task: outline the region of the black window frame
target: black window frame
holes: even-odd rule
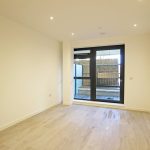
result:
[[[106,102],[111,103],[117,103],[124,104],[124,95],[125,73],[125,44],[120,44],[122,45],[118,45],[102,46],[94,47],[78,48],[74,48],[74,51],[77,51],[90,50],[90,53],[88,54],[88,58],[90,58],[90,77],[74,77],[74,81],[76,79],[88,79],[90,80],[91,92],[91,97],[90,101]],[[114,100],[110,100],[96,99],[96,52],[99,51],[106,50],[108,49],[113,50],[120,49],[120,55],[121,59],[119,60],[121,60],[120,65],[120,100],[118,101]],[[74,99],[82,100],[86,100],[84,99],[79,98],[81,99],[79,99],[74,97]],[[78,57],[77,55],[74,55],[74,59]],[[81,57],[83,57],[82,55]]]

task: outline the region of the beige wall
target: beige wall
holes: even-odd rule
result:
[[[125,43],[125,107],[129,109],[135,109],[139,110],[150,111],[150,34],[144,34],[146,35],[141,35],[131,36],[121,37],[103,38],[94,40],[84,41],[76,41],[72,43],[72,47],[76,48],[79,47],[84,47],[101,46],[110,45],[121,44]]]
[[[73,101],[73,49],[71,47],[71,43],[68,41],[63,41],[63,104],[66,105],[71,105]]]
[[[56,41],[54,41],[37,32],[31,30],[21,25],[6,19],[0,16],[0,129],[2,129],[32,115],[37,113],[61,102],[61,63],[61,45]]]

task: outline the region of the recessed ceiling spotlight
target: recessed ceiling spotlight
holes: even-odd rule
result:
[[[50,20],[53,20],[55,18],[52,16],[51,15]]]
[[[71,35],[74,36],[76,34],[72,32]]]
[[[137,24],[132,25],[135,27],[137,27]]]

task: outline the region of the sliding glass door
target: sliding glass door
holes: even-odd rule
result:
[[[124,45],[117,45],[113,46],[93,47],[92,48],[84,49],[75,49],[74,60],[74,82],[75,86],[74,97],[76,99],[80,99],[96,101],[109,102],[120,103],[124,103]]]
[[[74,98],[79,99],[91,100],[91,83],[90,78],[91,80],[90,75],[90,50],[83,50],[81,51],[75,51],[74,56]]]
[[[120,69],[123,68],[123,60],[122,51],[121,47],[117,47],[113,46],[115,47],[110,47],[98,48],[96,51],[96,100],[102,100],[108,102],[121,102],[122,99],[123,101],[123,96],[121,92],[122,90],[120,89],[124,87],[123,86],[121,82],[123,81],[123,70]]]

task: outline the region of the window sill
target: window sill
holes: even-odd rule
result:
[[[125,104],[111,103],[102,102],[92,101],[78,100],[74,99],[73,102],[74,104],[78,104],[92,106],[101,107],[110,108],[121,109],[125,109]]]

